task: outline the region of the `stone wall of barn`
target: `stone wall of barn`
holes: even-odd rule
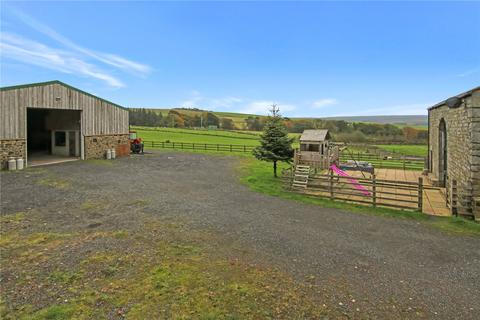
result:
[[[471,115],[470,119],[472,128],[472,159],[471,164],[472,184],[473,188],[472,192],[473,196],[473,212],[476,220],[480,220],[480,90],[478,90],[473,93],[471,97],[472,103],[472,107],[470,110]]]
[[[446,104],[430,110],[429,111],[429,177],[433,184],[438,183],[440,173],[439,152],[439,127],[441,119],[445,120],[447,133],[447,168],[448,178],[446,187],[450,190],[452,181],[456,179],[459,196],[458,213],[464,215],[474,215],[480,220],[480,206],[475,206],[476,198],[480,204],[480,90],[478,90],[470,96],[465,97],[459,108],[449,108]]]
[[[0,163],[1,169],[7,169],[7,161],[10,157],[21,158],[25,160],[26,140],[24,139],[7,139],[3,140],[0,140]]]
[[[86,136],[84,142],[84,149],[85,159],[102,159],[106,157],[106,153],[107,149],[115,149],[117,157],[126,156],[130,154],[129,138],[129,134],[116,134],[112,135],[108,135]]]

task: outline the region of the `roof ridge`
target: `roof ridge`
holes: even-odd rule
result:
[[[20,85],[8,86],[4,87],[0,87],[0,91],[4,91],[32,87],[49,85],[54,84],[58,84],[68,88],[89,96],[95,98],[119,108],[126,110],[128,110],[128,108],[127,108],[115,103],[80,89],[67,84],[59,80],[53,80],[49,81],[33,83],[32,83]]]

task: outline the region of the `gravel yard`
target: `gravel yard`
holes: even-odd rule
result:
[[[290,201],[255,193],[238,182],[235,158],[196,154],[163,152],[109,161],[80,161],[10,173],[1,173],[2,233],[22,236],[36,234],[80,234],[85,237],[96,234],[96,241],[70,242],[62,251],[62,257],[27,261],[34,270],[38,264],[51,274],[61,265],[66,268],[81,264],[85,256],[105,249],[138,251],[147,250],[138,240],[152,231],[147,227],[160,223],[171,227],[181,223],[183,232],[174,231],[169,243],[195,234],[202,243],[207,243],[218,256],[228,259],[238,258],[243,263],[291,277],[304,296],[324,308],[324,316],[334,318],[341,316],[348,318],[399,319],[429,318],[440,319],[478,319],[480,295],[480,237],[448,234],[412,220],[388,218],[365,214],[353,213]],[[2,301],[10,311],[26,303],[34,310],[57,301],[60,297],[75,295],[64,287],[45,294],[42,288],[32,288],[26,279],[19,279],[8,259],[17,248],[12,241],[7,249],[2,249]],[[129,310],[127,306],[109,317],[121,316]],[[38,253],[33,250],[27,251],[29,258]],[[60,237],[48,243],[53,247]],[[125,239],[122,232],[134,235]],[[309,313],[304,313],[304,317],[314,317]],[[36,245],[35,238],[29,242]]]

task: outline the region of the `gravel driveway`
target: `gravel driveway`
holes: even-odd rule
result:
[[[2,215],[47,205],[52,215],[52,224],[56,229],[79,230],[92,227],[92,217],[79,217],[74,224],[68,222],[68,207],[88,201],[107,200],[112,202],[127,198],[148,202],[146,209],[163,220],[180,219],[187,221],[194,228],[208,229],[221,235],[224,239],[251,253],[256,262],[273,266],[291,274],[299,281],[310,283],[316,287],[319,300],[353,318],[400,318],[477,319],[480,312],[480,237],[450,235],[411,220],[387,218],[318,207],[255,193],[239,183],[235,170],[236,158],[184,153],[160,153],[115,160],[108,165],[100,162],[72,162],[31,171],[1,174],[2,200]],[[125,212],[102,217],[104,223],[135,227],[135,217]],[[70,188],[50,188],[48,177],[63,177]]]

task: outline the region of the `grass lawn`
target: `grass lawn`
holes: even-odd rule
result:
[[[371,214],[381,216],[416,220],[446,232],[469,235],[475,235],[480,236],[480,224],[466,219],[453,217],[435,217],[416,212],[403,210],[397,210],[385,208],[374,208],[366,206],[352,204],[340,201],[332,201],[328,199],[290,192],[284,189],[282,179],[273,177],[273,171],[271,163],[262,162],[255,159],[244,158],[239,168],[240,176],[240,181],[254,191],[291,200],[322,206],[323,207],[341,209],[346,211],[364,214]],[[286,164],[281,164],[278,170],[286,169],[290,166]]]
[[[53,232],[29,230],[33,226],[54,223],[33,212],[6,215],[1,218],[2,236],[0,243],[3,258],[10,266],[14,265],[15,292],[8,295],[38,295],[41,304],[32,305],[16,299],[16,305],[7,305],[3,298],[0,302],[0,319],[121,319],[280,319],[321,318],[324,314],[335,315],[332,311],[316,304],[309,298],[308,288],[297,283],[290,277],[273,269],[254,266],[212,247],[212,243],[222,243],[222,248],[229,246],[211,234],[196,230],[189,230],[181,223],[167,223],[141,216],[142,231],[132,230]],[[101,212],[102,204],[89,204],[82,207],[83,212]],[[100,243],[111,243],[109,249],[97,249]],[[228,248],[229,253],[240,254],[235,248]]]

